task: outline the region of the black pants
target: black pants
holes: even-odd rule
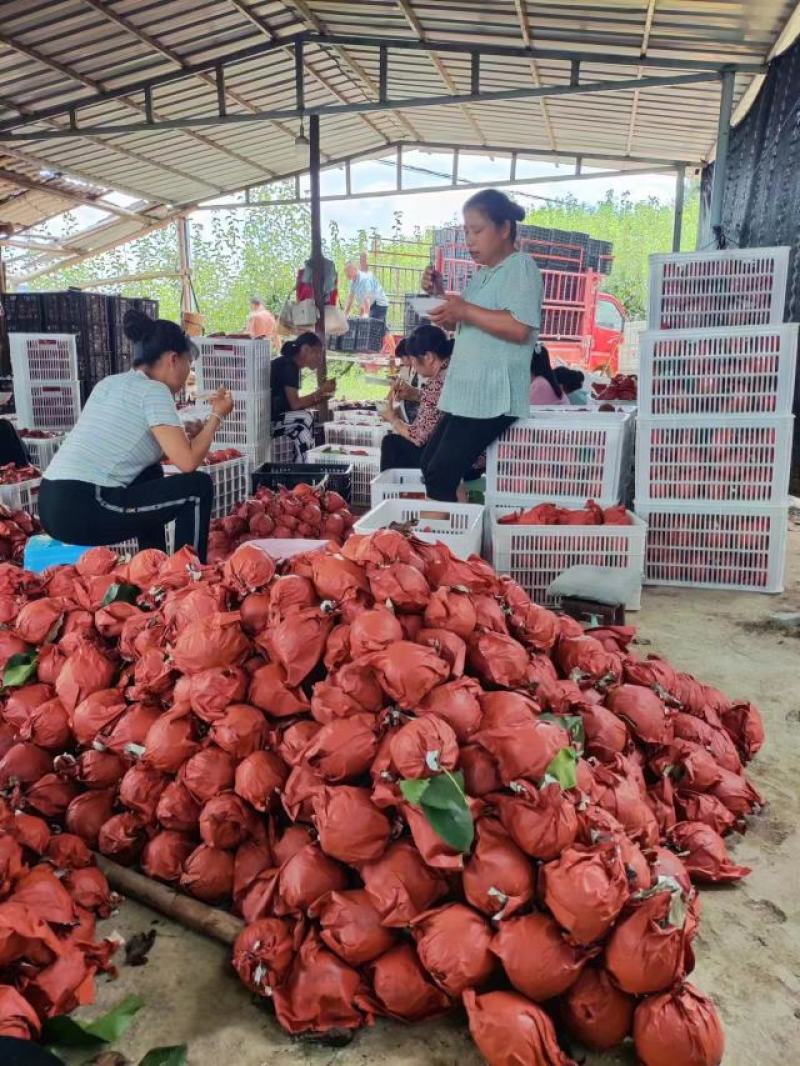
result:
[[[381,306],[373,302],[370,307],[369,316],[371,319],[383,321],[385,323],[387,318],[388,310],[388,305]]]
[[[445,413],[423,451],[421,466],[428,496],[433,499],[452,502],[457,501],[457,489],[464,475],[473,468],[475,462],[482,452],[515,421],[514,417],[506,415],[488,419],[469,418]]]
[[[111,544],[136,537],[140,548],[165,548],[165,526],[175,519],[175,551],[188,544],[194,549],[203,563],[206,559],[213,496],[213,483],[208,475],[198,471],[164,477],[161,465],[147,468],[126,488],[105,488],[81,481],[42,481],[39,496],[39,516],[45,531],[53,537],[66,543],[91,546]]]
[[[381,451],[380,468],[381,472],[394,469],[419,469],[421,465],[422,454],[424,449],[399,434],[389,433],[383,439],[381,445]]]

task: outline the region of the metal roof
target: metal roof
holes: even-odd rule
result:
[[[714,153],[722,69],[736,67],[735,101],[742,100],[796,15],[796,0],[458,0],[5,0],[0,11],[0,218],[28,228],[72,205],[92,205],[108,213],[105,219],[45,254],[32,249],[25,269],[33,271],[69,255],[96,252],[136,236],[205,200],[296,173],[295,141],[304,115],[320,112],[323,162],[381,153],[396,144],[524,153],[535,158],[576,158],[618,168],[701,163]],[[124,209],[103,197],[113,189],[132,197]]]

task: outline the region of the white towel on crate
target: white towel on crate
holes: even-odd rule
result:
[[[573,566],[564,571],[549,584],[548,595],[560,598],[571,597],[589,600],[608,605],[627,604],[641,589],[641,576],[636,570],[605,567],[585,566]]]

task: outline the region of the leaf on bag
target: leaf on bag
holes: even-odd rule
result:
[[[425,780],[409,779],[400,782],[401,792],[408,801],[421,809],[431,827],[442,840],[455,850],[466,852],[470,850],[474,837],[474,825],[464,791],[464,776],[459,772],[453,774],[446,772]]]
[[[541,782],[542,786],[557,781],[563,789],[571,789],[577,787],[577,764],[578,756],[572,748],[562,748],[551,761]]]
[[[123,602],[135,604],[136,600],[140,594],[139,588],[134,585],[123,583],[115,583],[110,585],[102,601],[102,608],[116,602]]]
[[[573,744],[579,752],[583,751],[585,740],[585,732],[583,718],[579,715],[558,715],[550,713],[543,713],[538,716],[540,721],[547,721],[559,725],[567,731]]]
[[[47,1043],[66,1046],[90,1048],[116,1041],[127,1031],[135,1015],[144,1006],[144,1001],[138,995],[130,995],[108,1013],[90,1022],[80,1022],[66,1015],[53,1018],[45,1021],[42,1031],[43,1038]]]
[[[3,675],[3,686],[8,687],[21,687],[36,675],[38,661],[38,657],[35,651],[13,654],[7,661]]]
[[[188,1062],[188,1050],[186,1044],[154,1048],[147,1052],[138,1066],[185,1066]]]
[[[419,805],[422,797],[428,788],[431,779],[404,779],[399,782],[399,786],[402,794],[408,802],[414,805]]]
[[[154,944],[157,934],[157,930],[151,929],[149,931],[135,934],[127,941],[125,949],[125,959],[126,965],[133,966],[140,966],[148,963],[148,955]]]

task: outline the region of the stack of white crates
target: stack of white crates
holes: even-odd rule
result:
[[[206,337],[197,339],[198,355],[195,367],[198,402],[203,403],[210,394],[221,388],[230,389],[233,395],[234,409],[217,431],[214,444],[221,448],[235,448],[248,458],[253,469],[268,461],[271,455],[271,414],[270,369],[271,346],[269,339],[257,339],[226,337]]]
[[[706,253],[651,256],[649,330],[642,337],[636,453],[636,512],[648,522],[645,583],[777,592],[783,588],[793,418],[791,414],[797,350],[797,325],[782,323],[788,265],[789,248],[759,248]]]
[[[67,432],[77,423],[81,408],[76,341],[74,335],[11,333],[9,338],[17,422],[22,427]]]

